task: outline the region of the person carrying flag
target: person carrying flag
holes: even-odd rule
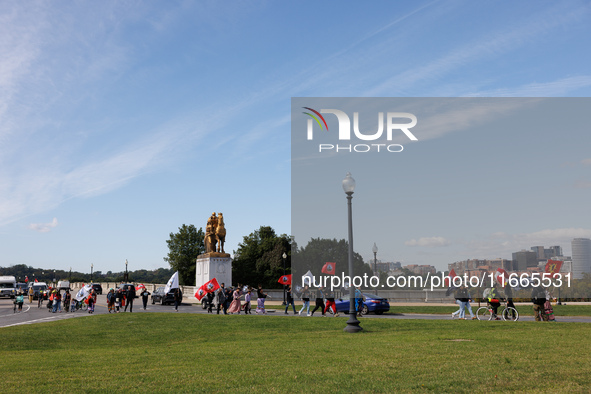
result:
[[[221,283],[220,288],[216,291],[216,295],[215,300],[216,304],[217,314],[220,314],[220,309],[223,309],[223,313],[227,315],[227,312],[225,306],[226,302],[225,293],[225,283]]]
[[[286,303],[285,314],[288,314],[288,309],[290,304],[291,304],[293,311],[294,315],[296,314],[295,305],[292,289],[292,287],[293,286],[289,285],[286,290]]]
[[[331,290],[325,291],[326,301],[324,312],[324,316],[326,313],[330,309],[335,317],[338,317],[339,315],[336,308],[334,291]]]
[[[311,316],[313,316],[314,312],[319,308],[321,312],[323,317],[325,316],[325,311],[324,313],[325,308],[324,299],[324,295],[322,289],[322,287],[318,287],[316,294],[315,303],[315,307],[312,311]]]

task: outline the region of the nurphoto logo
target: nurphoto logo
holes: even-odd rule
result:
[[[377,131],[367,132],[361,132],[359,125],[359,112],[353,112],[353,132],[354,138],[363,141],[376,141],[382,138],[385,128],[387,141],[392,141],[394,133],[401,132],[412,141],[418,141],[415,135],[409,130],[417,125],[417,119],[415,115],[411,113],[401,112],[387,112],[386,117],[386,124],[384,128],[384,112],[378,112]],[[328,125],[325,118],[322,114],[332,114],[336,116],[338,123],[338,141],[351,141],[352,138],[350,117],[343,111],[335,109],[321,109],[318,111],[309,107],[302,107],[310,112],[302,112],[311,118],[307,120],[307,140],[314,140],[314,124],[316,123],[320,129],[329,132]],[[327,151],[340,152],[349,152],[364,153],[372,151],[383,152],[385,151],[395,153],[403,151],[403,146],[399,144],[371,143],[349,144],[329,144],[323,143],[319,145],[319,152]]]

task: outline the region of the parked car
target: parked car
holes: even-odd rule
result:
[[[102,290],[102,285],[97,283],[90,284],[97,295],[102,295],[103,289]],[[69,283],[68,284],[69,286]]]
[[[127,292],[130,287],[133,287],[135,289],[136,286],[134,284],[126,283],[127,284],[122,284],[117,286],[117,290],[118,288],[122,288],[124,292]],[[136,291],[136,295],[135,298],[139,298]]]
[[[18,295],[19,290],[22,291],[22,294],[27,295],[28,293],[28,287],[27,283],[17,283],[16,286],[16,292]]]
[[[33,291],[34,289],[33,299],[38,299],[40,295],[41,294],[42,294],[44,299],[48,298],[47,294],[44,293],[48,288],[47,284],[43,282],[36,282],[38,283],[33,283]]]
[[[152,293],[151,298],[152,304],[159,303],[162,305],[170,304],[174,304],[174,293],[176,289],[177,288],[170,289],[166,294],[164,293],[165,287],[159,287]],[[182,296],[182,291],[181,293],[181,298]]]
[[[363,316],[371,312],[380,315],[385,312],[389,311],[390,307],[388,300],[373,294],[369,294],[363,293],[364,298],[365,298],[361,312]],[[347,313],[349,310],[349,299],[348,298],[344,299],[339,299],[335,301],[337,312],[342,313]]]

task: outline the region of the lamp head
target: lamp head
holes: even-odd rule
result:
[[[355,186],[355,181],[352,177],[350,172],[347,172],[346,177],[343,179],[342,184],[343,190],[344,190],[346,194],[351,194],[354,192]]]

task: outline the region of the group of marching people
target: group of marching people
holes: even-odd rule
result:
[[[333,291],[319,287],[316,290],[314,295],[307,284],[301,290],[299,296],[302,300],[303,304],[299,312],[296,312],[295,303],[296,294],[291,285],[287,287],[286,296],[286,303],[285,314],[288,314],[289,306],[291,305],[294,314],[302,315],[305,310],[305,316],[312,316],[319,308],[322,316],[326,316],[330,312],[334,317],[338,317],[339,315],[336,308],[335,299],[335,295]],[[311,313],[310,311],[310,299],[315,295],[315,306]]]
[[[208,313],[213,313],[215,308],[217,314],[239,314],[243,311],[246,314],[252,314],[251,300],[255,290],[249,286],[242,286],[239,284],[235,287],[226,288],[224,283],[221,283],[220,288],[206,295],[206,305]],[[286,303],[285,314],[288,314],[288,309],[291,304],[294,314],[302,315],[305,311],[305,316],[312,316],[318,309],[323,317],[330,313],[335,317],[339,316],[336,308],[334,292],[323,288],[317,288],[314,295],[307,284],[302,288],[299,294],[303,304],[299,312],[296,312],[295,305],[296,292],[289,285],[286,290]],[[262,286],[260,283],[256,291],[257,302],[255,312],[258,314],[267,314],[265,307],[265,302],[269,295],[263,291]],[[363,299],[360,291],[356,288],[356,307],[360,316],[361,314],[361,308],[363,304]],[[313,295],[315,296],[315,308],[310,312],[310,300]]]
[[[238,283],[236,287],[225,288],[225,283],[221,283],[219,288],[213,292],[209,292],[206,296],[207,313],[213,313],[214,307],[219,315],[220,311],[224,314],[238,314],[242,311],[246,314],[252,314],[251,301],[251,296],[254,289],[250,286],[242,286]],[[262,287],[260,284],[257,290],[258,299],[256,313],[266,313],[264,310],[264,299],[268,296],[262,291]],[[242,302],[242,297],[244,297],[244,302]]]
[[[129,286],[126,290],[120,287],[117,290],[110,288],[107,294],[107,305],[109,313],[114,313],[127,312],[128,307],[131,314],[133,311],[133,303],[136,298],[142,298],[143,310],[147,309],[148,298],[151,293],[142,285],[137,289],[133,286]],[[175,309],[178,313],[178,306],[176,300],[176,292],[175,294]],[[136,290],[140,291],[138,296]]]

